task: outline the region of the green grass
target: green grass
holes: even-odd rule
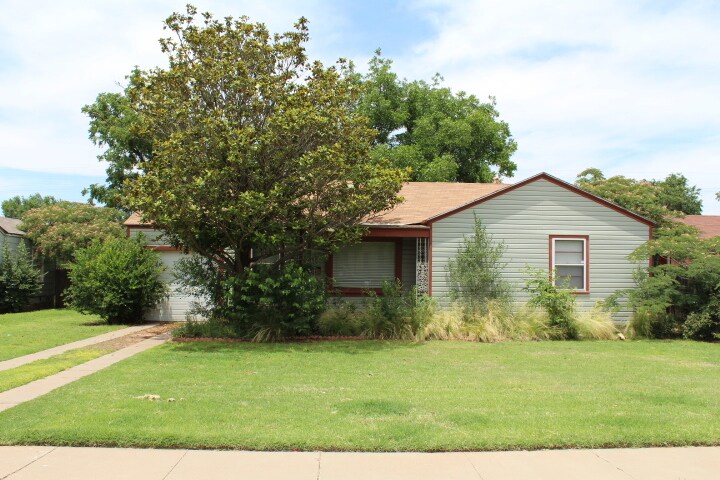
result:
[[[291,344],[172,343],[157,347],[32,401],[0,413],[0,444],[92,445],[157,447],[390,451],[474,450],[577,447],[720,444],[720,345],[682,341],[650,341],[540,342],[483,344],[467,342],[399,342],[351,341]],[[145,394],[161,395],[160,402],[138,399]]]
[[[38,360],[22,366],[7,370],[0,371],[0,392],[8,390],[54,374],[99,357],[108,353],[108,350],[84,348],[69,351],[46,359]]]
[[[21,356],[112,331],[125,327],[122,325],[113,325],[99,324],[99,317],[91,315],[84,315],[74,311],[54,309],[22,313],[4,314],[0,315],[0,361]]]

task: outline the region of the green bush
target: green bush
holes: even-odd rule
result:
[[[42,272],[36,268],[22,240],[15,253],[12,257],[7,243],[3,245],[2,255],[0,259],[0,313],[17,312],[28,306],[32,297],[37,294],[42,285]]]
[[[696,230],[688,232],[685,228],[665,229],[664,234],[638,248],[632,255],[632,259],[640,260],[655,256],[667,258],[669,262],[640,269],[636,273],[637,288],[625,291],[629,305],[636,311],[631,326],[632,332],[642,336],[658,338],[683,336],[700,340],[712,340],[715,333],[719,333],[720,315],[720,243],[720,237],[700,239]]]
[[[531,297],[529,303],[546,311],[548,315],[550,326],[556,330],[556,337],[562,339],[578,339],[578,331],[576,317],[575,298],[570,290],[556,286],[546,271],[529,269],[530,278],[526,283],[524,290],[530,293]]]
[[[704,310],[700,312],[695,312],[688,315],[683,325],[683,336],[689,339],[707,341],[715,340],[720,338],[720,302],[717,298]]]
[[[318,325],[320,333],[327,336],[357,336],[362,334],[365,329],[364,316],[357,309],[354,304],[346,301],[340,301],[329,306],[320,316],[318,320]]]
[[[503,242],[496,243],[476,215],[473,236],[465,238],[456,255],[448,264],[448,277],[451,299],[473,314],[485,315],[489,304],[505,303],[509,304],[511,300],[511,285],[502,278],[502,271],[506,265],[502,259],[505,249]]]
[[[218,307],[217,314],[222,318],[227,319],[242,336],[257,341],[276,341],[298,336],[310,335],[317,332],[317,318],[326,306],[326,285],[307,267],[290,262],[281,266],[261,264],[248,269],[244,278],[231,277],[223,281],[225,296],[225,304]]]
[[[370,291],[371,301],[369,306],[364,313],[365,321],[365,335],[370,338],[385,339],[404,339],[423,340],[425,327],[431,322],[435,308],[434,301],[427,295],[419,295],[414,287],[405,292],[400,281],[384,281],[382,288],[382,295],[378,295],[374,291]]]
[[[142,322],[144,312],[153,307],[167,295],[167,287],[159,277],[164,268],[158,254],[141,245],[142,237],[134,240],[113,238],[101,243],[96,241],[88,248],[76,252],[75,259],[69,270],[70,286],[66,292],[65,297],[70,307],[83,313],[97,314],[110,324]]]
[[[640,306],[635,309],[626,328],[626,334],[632,338],[665,338],[676,337],[678,332],[681,328],[681,323],[676,317],[664,310],[653,307],[646,307]]]

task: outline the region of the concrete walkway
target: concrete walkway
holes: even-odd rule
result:
[[[17,480],[33,479],[96,480],[196,480],[248,479],[259,480],[293,479],[304,480],[423,480],[427,479],[458,480],[675,480],[717,480],[720,476],[720,447],[617,449],[457,453],[365,453],[275,452],[126,449],[49,447],[0,447],[0,479]]]
[[[104,334],[62,345],[38,352],[0,362],[0,371],[18,367],[37,360],[46,359],[52,356],[60,354],[70,350],[92,345],[122,337],[128,335],[156,326],[158,324],[146,324],[144,325],[129,327]]]
[[[4,392],[0,393],[0,412],[13,407],[18,404],[31,400],[67,384],[98,371],[138,353],[166,342],[170,338],[170,334],[162,334],[129,346],[55,374]],[[141,330],[150,327],[144,326]]]

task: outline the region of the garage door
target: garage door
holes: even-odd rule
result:
[[[161,279],[168,283],[169,289],[169,297],[152,310],[145,315],[145,319],[149,321],[185,321],[194,297],[182,294],[178,290],[178,286],[174,274],[174,266],[177,261],[185,255],[180,252],[166,251],[158,252],[166,270],[161,276]]]

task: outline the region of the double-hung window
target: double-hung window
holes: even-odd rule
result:
[[[587,236],[550,236],[550,266],[554,273],[553,280],[556,286],[566,288],[579,293],[589,293],[589,257],[588,248],[589,240]]]

